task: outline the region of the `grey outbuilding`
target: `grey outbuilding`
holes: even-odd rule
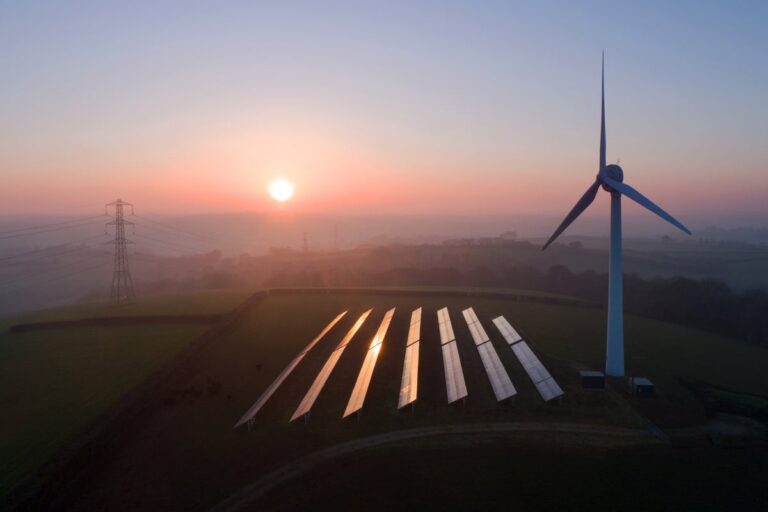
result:
[[[593,371],[583,370],[579,372],[581,381],[582,388],[587,389],[605,389],[605,373],[598,371]]]

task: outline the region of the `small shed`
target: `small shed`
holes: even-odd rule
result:
[[[597,371],[591,371],[583,370],[578,373],[580,373],[581,383],[583,388],[588,389],[605,389],[605,376],[603,372]]]
[[[631,386],[632,392],[635,396],[642,397],[650,397],[654,396],[655,391],[655,387],[653,383],[648,378],[642,377],[636,377],[631,379]]]

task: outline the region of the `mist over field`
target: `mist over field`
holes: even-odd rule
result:
[[[519,238],[546,238],[561,219],[561,215],[395,215],[391,214],[341,215],[283,212],[260,213],[256,212],[171,215],[147,213],[148,222],[142,227],[144,214],[137,208],[138,217],[125,219],[138,223],[135,233],[150,235],[158,228],[151,221],[159,221],[188,232],[192,237],[176,232],[172,237],[196,242],[194,249],[218,249],[228,256],[246,252],[252,255],[264,254],[272,247],[303,248],[303,234],[307,234],[309,244],[313,250],[329,250],[376,243],[401,242],[438,242],[454,238],[493,237],[512,230]],[[72,243],[82,237],[97,235],[106,231],[105,224],[112,219],[105,216],[100,220],[97,212],[83,221],[76,221],[84,215],[64,214],[0,216],[0,232],[71,220],[84,226],[62,229],[49,229],[38,234],[0,238],[0,252],[7,255],[30,249],[38,249],[51,245]],[[698,214],[685,219],[694,229],[694,239],[740,242],[757,245],[768,243],[768,225],[762,215],[704,215]],[[647,214],[629,210],[624,220],[625,237],[630,239],[641,238],[657,239],[666,235],[676,239],[684,239],[683,235]],[[599,210],[584,215],[573,227],[570,235],[603,238],[608,236],[608,217]],[[140,237],[133,242],[141,243]]]
[[[325,260],[341,259],[339,251],[367,251],[372,248],[393,245],[493,244],[498,237],[502,243],[528,241],[532,249],[542,246],[546,234],[558,223],[558,217],[536,216],[319,215],[286,212],[270,213],[194,214],[177,217],[138,213],[125,219],[135,224],[128,226],[130,264],[140,293],[168,293],[177,290],[227,286],[240,280],[259,287],[280,268],[280,262],[308,252],[314,255],[307,263],[322,253]],[[109,217],[96,215],[85,217],[51,215],[6,217],[0,219],[0,230],[11,233],[0,239],[0,277],[4,278],[0,311],[7,313],[104,297],[110,285],[114,248]],[[713,226],[705,215],[691,219],[691,226],[702,226],[693,237],[684,237],[648,215],[628,215],[625,222],[626,246],[637,258],[628,260],[626,271],[648,277],[680,274],[695,278],[716,278],[737,289],[766,288],[764,245],[768,244],[768,232],[758,218],[725,218]],[[575,271],[592,270],[602,274],[607,256],[607,227],[604,216],[592,215],[578,221],[562,243],[579,243],[581,256],[569,259],[531,250],[524,256],[511,249],[494,265],[533,265],[546,271],[552,264],[563,264]],[[380,271],[412,264],[371,257],[366,264],[369,271]],[[237,266],[245,257],[257,262],[248,267]],[[34,226],[54,224],[42,230],[22,231]],[[719,246],[717,259],[708,259],[714,246]],[[457,264],[469,268],[476,264],[470,259]],[[657,259],[672,252],[672,259]],[[393,281],[391,285],[409,283]]]
[[[127,216],[128,259],[137,295],[146,296],[231,288],[464,286],[503,289],[524,289],[569,295],[602,304],[605,300],[608,241],[605,223],[594,217],[580,219],[573,234],[566,234],[549,250],[541,252],[546,234],[556,220],[542,216],[348,216],[244,213],[171,217],[138,213]],[[758,310],[768,301],[768,231],[754,218],[751,226],[740,224],[751,219],[729,219],[735,227],[703,227],[692,237],[674,233],[647,216],[628,216],[624,244],[625,289],[628,311],[740,337],[758,345],[768,341]],[[0,252],[0,276],[5,293],[0,296],[0,313],[10,314],[59,305],[108,299],[113,275],[114,237],[105,217],[96,215],[84,218],[62,217],[4,220],[7,234]],[[49,227],[34,231],[34,221],[47,221]]]

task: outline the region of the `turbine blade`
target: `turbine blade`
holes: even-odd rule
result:
[[[647,209],[651,211],[691,236],[691,231],[656,204],[632,187],[622,182],[617,181],[604,176],[603,181],[611,187],[628,197]]]
[[[601,96],[601,123],[600,146],[600,155],[599,172],[602,173],[606,166],[606,138],[605,115],[604,70],[604,53],[603,51],[602,62]]]
[[[587,190],[579,200],[542,248],[542,251],[546,249],[594,200],[601,183],[596,180]]]

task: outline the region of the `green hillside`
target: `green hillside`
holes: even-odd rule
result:
[[[128,495],[144,508],[172,500],[179,509],[205,509],[258,477],[306,454],[345,441],[401,429],[450,424],[533,422],[597,425],[628,428],[644,433],[645,421],[625,396],[614,390],[599,392],[580,390],[577,369],[601,367],[605,315],[598,309],[469,297],[345,294],[283,294],[270,296],[248,311],[235,329],[197,360],[187,362],[190,378],[158,393],[154,412],[141,420],[141,431],[152,435],[122,432],[131,447],[115,446],[101,472],[89,476],[87,492],[77,500],[86,509],[112,508]],[[627,323],[629,366],[659,382],[659,402],[672,410],[686,410],[675,422],[704,421],[703,412],[694,395],[680,382],[701,380],[742,392],[767,393],[757,370],[768,363],[768,351],[669,324],[630,317]],[[502,313],[517,326],[567,393],[560,404],[544,404],[513,355],[490,324],[491,317]],[[473,305],[519,392],[514,404],[497,405],[460,311]],[[450,307],[469,392],[466,408],[446,406],[435,311],[441,306]],[[418,306],[424,307],[419,401],[413,411],[395,411],[409,312]],[[292,358],[332,317],[345,308],[351,311],[307,357],[258,416],[253,432],[231,430],[234,423]],[[361,419],[342,421],[341,416],[367,347],[387,307],[398,308],[380,354]],[[309,424],[287,422],[331,350],[361,312],[372,307],[374,312],[347,349],[315,405]],[[658,442],[646,433],[645,444]],[[163,480],[163,487],[151,484]]]
[[[186,324],[182,322],[163,325],[104,325],[67,327],[9,334],[8,327],[15,324],[114,316],[175,315],[228,312],[245,299],[247,292],[237,291],[145,298],[125,306],[114,306],[107,303],[83,304],[0,319],[0,408],[3,418],[0,424],[0,497],[39,467],[99,415],[105,411],[127,391],[140,382],[208,327],[203,324]]]
[[[176,315],[219,314],[229,312],[253,292],[253,290],[217,290],[215,291],[200,291],[174,295],[166,295],[142,297],[131,303],[117,306],[109,302],[81,303],[0,318],[0,329],[5,332],[9,325],[25,323],[45,322],[86,318],[142,316],[157,315]]]
[[[539,301],[471,296],[479,290],[464,290],[465,296],[423,289],[405,291],[273,293],[246,309],[233,327],[197,354],[178,362],[183,372],[146,395],[141,415],[108,426],[105,448],[88,459],[93,468],[82,468],[85,487],[76,489],[74,504],[85,510],[153,509],[172,503],[172,509],[204,510],[279,467],[323,448],[392,431],[450,425],[570,425],[635,432],[634,437],[619,442],[599,436],[553,436],[544,432],[524,434],[530,451],[557,439],[566,454],[575,446],[593,446],[611,460],[618,446],[659,446],[659,442],[646,431],[648,407],[627,395],[619,381],[605,392],[581,390],[577,370],[602,368],[605,314],[598,307],[543,303],[547,298],[562,302],[562,297],[531,297]],[[15,376],[2,384],[18,391],[7,395],[16,411],[15,437],[33,422],[41,428],[24,443],[11,442],[2,451],[18,461],[56,431],[69,439],[101,410],[185,345],[203,326],[165,325],[158,327],[120,327],[119,332],[57,332],[54,338],[38,339],[44,331],[4,335],[3,346],[12,367]],[[650,377],[659,387],[650,412],[660,427],[685,427],[704,422],[706,409],[690,385],[704,382],[735,394],[768,395],[768,385],[760,373],[768,364],[768,352],[737,341],[657,321],[628,316],[626,326],[628,372]],[[506,316],[528,341],[566,393],[561,403],[545,404],[490,320],[500,314]],[[472,306],[476,311],[519,393],[513,403],[497,404],[460,310]],[[465,407],[447,405],[435,310],[446,305],[450,310],[469,393]],[[360,419],[340,419],[370,341],[387,308],[398,307],[381,351]],[[418,399],[414,410],[396,411],[410,311],[424,307]],[[365,309],[374,310],[344,353],[314,407],[308,424],[288,420],[335,345]],[[236,421],[287,364],[337,313],[350,310],[297,368],[257,416],[253,431],[231,429]],[[191,298],[196,306],[142,305],[148,311],[209,311],[204,305],[229,303],[230,308],[247,296],[223,293]],[[16,481],[55,450],[40,449],[27,469],[19,472],[15,463],[8,464],[6,482]],[[24,374],[23,368],[48,368],[37,375]],[[56,406],[69,400],[73,404],[66,413]],[[520,437],[495,435],[483,442]],[[54,385],[67,381],[67,386],[53,393]],[[109,349],[103,350],[104,337],[109,337]],[[364,462],[376,467],[376,458]]]

